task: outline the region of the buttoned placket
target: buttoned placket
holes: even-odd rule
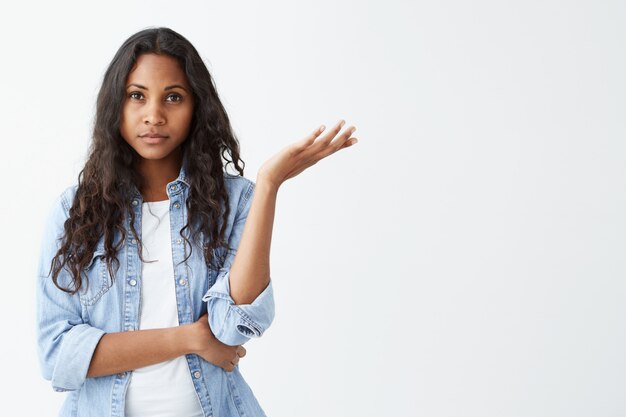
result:
[[[166,191],[170,200],[170,214],[171,232],[173,248],[172,253],[175,278],[177,283],[176,292],[177,305],[183,307],[178,312],[180,324],[192,323],[193,318],[192,307],[187,300],[190,300],[190,291],[188,279],[183,260],[185,256],[185,241],[180,236],[180,231],[186,219],[182,209],[184,203],[185,193],[181,183],[185,178],[183,169],[183,175],[167,185]],[[128,331],[133,331],[139,328],[139,323],[141,307],[141,261],[139,257],[137,241],[132,235],[130,227],[130,218],[128,217],[126,226],[129,238],[127,254],[128,267],[124,295],[124,328]],[[196,355],[185,355],[186,357],[198,398],[206,415],[211,417],[212,411],[210,396],[205,384],[201,380],[202,376],[199,359]],[[113,395],[112,416],[123,415],[124,398],[130,379],[130,372],[118,373]],[[136,188],[130,204],[135,216],[134,228],[141,239],[142,209],[143,198]]]
[[[127,261],[127,266],[124,289],[123,327],[123,331],[136,331],[139,327],[139,322],[141,291],[141,266],[138,251],[137,241],[132,234],[130,224],[130,216],[126,216],[125,225],[127,233],[127,240],[128,244],[126,249]],[[117,374],[112,393],[111,417],[122,417],[124,414],[124,408],[126,391],[130,382],[130,377],[131,372],[123,372]],[[142,205],[143,199],[140,193],[135,188],[130,204],[130,210],[133,210],[135,219],[134,224],[135,230],[141,239],[141,225]]]
[[[191,298],[189,282],[189,270],[186,262],[183,262],[186,255],[186,241],[180,235],[180,231],[187,220],[185,213],[181,208],[184,203],[188,189],[179,178],[175,181],[167,185],[166,189],[170,203],[170,222],[172,242],[172,251],[173,263],[176,286],[176,295],[178,308],[178,319],[180,324],[191,324],[194,320],[192,306],[189,302]],[[212,414],[212,407],[209,393],[206,386],[202,380],[202,374],[200,366],[200,362],[197,356],[187,354],[186,358],[191,374],[195,389],[202,407],[208,417]]]

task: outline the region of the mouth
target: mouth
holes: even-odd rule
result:
[[[161,134],[155,133],[149,133],[145,134],[139,136],[141,137],[148,138],[166,138],[167,136]]]
[[[145,142],[149,144],[157,144],[163,142],[167,137],[167,136],[159,134],[151,133],[147,134],[141,135],[139,137]]]

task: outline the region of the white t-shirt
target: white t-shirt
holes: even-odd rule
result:
[[[147,262],[142,262],[140,316],[139,330],[179,326],[176,300],[172,254],[169,209],[169,200],[153,202],[143,202],[142,207],[142,257]],[[137,369],[132,372],[126,395],[125,408],[125,415],[129,417],[202,417],[203,413],[193,383],[185,356],[180,356],[171,360]]]

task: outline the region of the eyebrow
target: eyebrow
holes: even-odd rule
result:
[[[174,84],[164,88],[165,91],[170,90],[175,88],[179,88],[187,92],[187,89],[181,85],[179,84]],[[148,88],[142,85],[134,83],[131,83],[126,87],[127,89],[132,86],[136,86],[136,87],[141,89],[148,90]]]

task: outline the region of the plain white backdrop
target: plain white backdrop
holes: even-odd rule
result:
[[[323,124],[329,126],[342,118],[355,127],[359,143],[333,155],[288,181],[279,191],[271,254],[277,316],[263,338],[251,341],[239,366],[268,415],[273,417],[356,416],[597,417],[626,415],[626,117],[626,5],[623,1],[561,0],[501,1],[316,1],[170,2],[17,2],[0,6],[2,49],[0,114],[2,143],[0,171],[4,186],[2,210],[2,286],[0,308],[4,332],[0,346],[3,415],[55,416],[63,399],[41,376],[35,352],[34,281],[43,222],[55,196],[77,180],[89,144],[97,91],[109,61],[126,37],[149,26],[168,26],[191,40],[206,61],[240,142],[246,177],[254,180],[259,166],[276,152]]]

